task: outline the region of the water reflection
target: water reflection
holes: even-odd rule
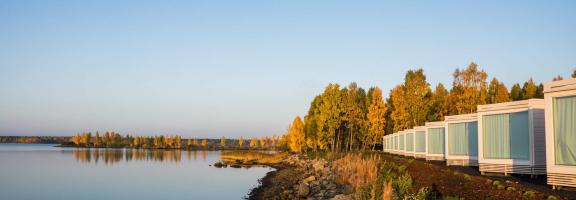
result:
[[[85,148],[74,148],[72,152],[74,160],[85,163],[97,163],[102,162],[107,165],[117,163],[123,161],[127,162],[134,161],[145,161],[168,162],[173,162],[177,163],[181,161],[182,151],[178,150],[147,149],[103,149],[93,148],[89,149]],[[197,160],[197,151],[187,151],[187,159],[190,160],[192,159]],[[207,159],[207,155],[206,151],[201,151],[201,156],[204,161]],[[62,151],[65,153],[70,153],[70,151]]]

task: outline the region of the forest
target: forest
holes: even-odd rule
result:
[[[302,120],[298,115],[290,125],[285,135],[288,139],[290,150],[294,152],[309,151],[346,151],[375,149],[379,145],[384,135],[418,126],[422,126],[427,122],[440,121],[444,120],[444,116],[475,113],[478,105],[524,100],[534,98],[543,98],[543,83],[537,83],[531,78],[522,84],[516,82],[509,90],[504,83],[493,77],[488,83],[488,74],[475,63],[470,63],[465,69],[456,69],[452,75],[453,79],[451,89],[440,83],[432,87],[422,69],[408,70],[404,76],[404,82],[397,85],[389,91],[389,96],[384,99],[382,88],[372,87],[366,90],[353,83],[346,87],[331,83],[325,89],[322,94],[316,96],[310,104],[309,110]],[[560,75],[551,80],[563,80]],[[571,76],[576,78],[576,70]]]

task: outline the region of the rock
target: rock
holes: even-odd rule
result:
[[[298,186],[297,193],[298,197],[307,197],[310,191],[309,187],[307,187],[309,186],[305,184],[301,184]]]
[[[214,167],[221,168],[225,165],[220,162],[218,162],[214,164]]]
[[[230,165],[231,168],[241,168],[241,165],[235,164],[234,165]]]
[[[337,195],[330,199],[333,200],[352,200],[352,199],[351,195],[346,195],[341,194]]]
[[[310,176],[307,178],[303,179],[303,181],[302,182],[306,184],[310,184],[309,183],[316,180],[316,177],[314,176]]]

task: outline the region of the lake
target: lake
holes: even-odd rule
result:
[[[75,199],[97,200],[134,199],[142,200],[149,199],[241,199],[245,197],[252,188],[258,185],[258,180],[273,169],[264,167],[242,168],[217,168],[209,166],[219,160],[220,151],[132,150],[128,149],[92,149],[60,148],[45,144],[0,144],[0,199],[11,200],[48,199],[70,200]]]

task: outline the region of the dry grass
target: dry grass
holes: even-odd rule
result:
[[[354,186],[356,188],[360,188],[365,185],[374,182],[378,177],[380,157],[376,156],[370,156],[364,160],[361,155],[357,154],[349,154],[333,162],[333,167],[335,170],[337,181]]]
[[[268,165],[279,164],[283,159],[289,155],[288,153],[264,152],[266,151],[226,151],[221,153],[221,160],[225,161],[229,161],[246,163],[250,163]]]

